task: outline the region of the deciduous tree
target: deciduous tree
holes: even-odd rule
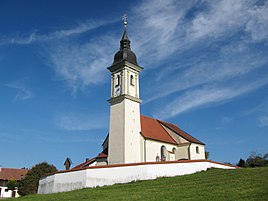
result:
[[[55,166],[51,165],[46,162],[42,162],[42,163],[37,164],[30,169],[24,179],[21,180],[21,185],[19,189],[19,194],[22,195],[36,194],[37,192],[39,181],[40,178],[45,175],[49,173],[56,172],[57,170]]]

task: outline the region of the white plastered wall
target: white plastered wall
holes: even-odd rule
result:
[[[190,148],[190,158],[191,160],[200,159],[205,159],[205,146],[203,145],[198,144],[194,143],[191,143]],[[198,147],[199,153],[196,152],[196,148]]]
[[[80,170],[71,172],[59,173],[42,178],[39,182],[38,194],[46,194],[51,193],[64,192],[83,188],[100,186],[111,185],[118,183],[127,183],[132,181],[141,180],[147,180],[154,179],[158,177],[169,177],[188,174],[206,170],[209,168],[236,169],[233,167],[219,164],[204,160],[204,161],[181,162],[163,163],[141,164],[128,166],[124,166],[101,168],[89,168],[84,170]]]
[[[157,154],[161,159],[161,147],[164,146],[166,147],[167,151],[172,151],[174,147],[175,148],[177,149],[177,145],[175,145],[163,142],[152,140],[147,138],[145,143],[143,143],[143,147],[146,148],[144,155],[146,154],[146,161],[144,162],[151,162],[156,161]],[[169,155],[167,156],[167,160],[170,160]]]
[[[109,146],[109,159],[109,164],[112,164],[123,163],[124,159],[124,135],[123,137],[124,129],[124,120],[123,115],[125,114],[121,111],[124,111],[124,103],[122,102],[117,104],[111,105],[110,110],[110,124],[109,129],[110,127],[109,134],[109,142],[108,140]]]
[[[134,101],[127,99],[125,99],[125,148],[125,163],[134,163],[141,162],[140,153],[140,132],[141,128],[140,121],[140,104]]]

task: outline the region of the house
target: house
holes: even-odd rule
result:
[[[102,145],[103,151],[99,155],[92,159],[73,168],[84,166],[122,164],[159,161],[172,161],[184,159],[190,160],[197,159],[205,159],[205,144],[192,136],[174,124],[146,116],[140,114],[140,106],[141,100],[139,94],[139,74],[143,68],[138,65],[137,59],[135,54],[131,49],[126,27],[127,23],[125,19],[124,24],[124,30],[122,38],[120,42],[120,49],[114,56],[114,60],[112,65],[108,69],[111,73],[111,97],[109,101],[110,105],[110,116],[109,133]]]
[[[25,177],[28,171],[28,169],[22,169],[8,168],[4,168],[0,167],[0,186],[6,186],[8,182],[8,181],[13,180],[19,181]]]
[[[15,197],[17,194],[17,190],[13,191],[8,189],[7,186],[8,181],[13,180],[19,181],[25,177],[28,171],[27,169],[22,169],[8,168],[4,168],[0,167],[0,198],[9,197]]]

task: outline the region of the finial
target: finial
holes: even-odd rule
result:
[[[125,29],[127,25],[127,15],[125,13],[123,16],[123,21]]]

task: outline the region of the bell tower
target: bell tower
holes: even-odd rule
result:
[[[140,134],[141,130],[140,119],[140,105],[141,101],[139,95],[139,73],[143,68],[138,65],[135,53],[131,51],[130,44],[130,40],[128,39],[126,27],[127,26],[126,15],[124,15],[124,30],[122,38],[120,42],[120,49],[115,55],[113,64],[108,69],[111,73],[111,97],[109,101],[110,103],[110,118],[108,148],[108,164],[120,164],[141,162],[141,140]]]

